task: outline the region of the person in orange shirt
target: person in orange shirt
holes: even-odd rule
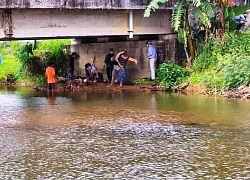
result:
[[[54,64],[53,62],[50,62],[48,67],[46,69],[45,74],[47,79],[48,89],[50,92],[51,90],[54,91],[56,87],[57,78],[55,73]]]

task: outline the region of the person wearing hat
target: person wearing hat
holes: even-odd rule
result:
[[[112,47],[111,49],[110,47],[109,52],[106,56],[104,62],[106,66],[106,71],[109,82],[111,82],[112,78],[112,73],[114,65],[113,63],[114,61],[114,51]]]
[[[156,49],[149,40],[148,42],[147,40],[146,44],[147,46],[147,56],[149,60],[150,69],[151,79],[153,82],[155,79],[156,63],[157,58],[157,54]]]

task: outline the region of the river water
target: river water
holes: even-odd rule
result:
[[[0,96],[0,179],[142,179],[250,179],[250,101],[220,99],[216,98],[165,93],[91,92],[57,93],[53,95],[28,89],[15,89],[1,88]]]

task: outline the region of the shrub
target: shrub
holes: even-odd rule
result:
[[[220,52],[220,49],[216,48],[216,47],[220,45],[213,39],[210,39],[208,43],[200,45],[201,46],[200,50],[201,52],[197,58],[195,60],[192,67],[192,70],[196,72],[201,72],[209,68],[211,68],[217,66],[218,62],[218,60],[216,56],[216,54]],[[219,52],[214,52],[214,50],[215,49]]]
[[[25,44],[22,45],[17,52],[16,55],[21,64],[17,77],[18,79],[22,79],[26,77],[32,76],[33,77],[28,79],[32,80],[40,85],[44,82],[45,82],[43,77],[44,75],[45,69],[50,61],[54,61],[56,71],[58,76],[64,76],[66,73],[67,69],[66,69],[67,54],[64,53],[62,49],[63,46],[70,43],[69,40],[48,40],[44,41],[41,41],[36,44],[33,45],[29,43]]]
[[[204,46],[201,53],[196,59],[194,63],[192,68],[193,72],[189,80],[190,83],[203,85],[208,88],[212,88],[225,89],[234,88],[238,87],[242,85],[248,85],[250,81],[250,33],[249,31],[242,34],[227,33],[221,41],[217,40],[213,40]]]
[[[0,65],[0,80],[5,80],[7,75],[12,74],[10,75],[14,76],[17,74],[19,67],[20,64],[17,59],[14,55],[13,52],[15,52],[19,47],[20,49],[20,43],[19,43],[15,41],[5,41],[0,43],[0,55],[1,55],[3,59],[3,63],[1,64]]]
[[[185,80],[189,74],[188,70],[176,64],[172,63],[164,63],[162,64],[161,64],[159,69],[157,70],[156,75],[156,82],[160,84],[162,86],[166,88],[174,88]]]

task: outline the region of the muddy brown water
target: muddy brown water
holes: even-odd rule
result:
[[[142,179],[250,179],[250,101],[221,99],[165,93],[119,92],[89,92],[57,93],[53,96],[43,92],[37,92],[31,89],[16,89],[0,88],[0,179]]]

